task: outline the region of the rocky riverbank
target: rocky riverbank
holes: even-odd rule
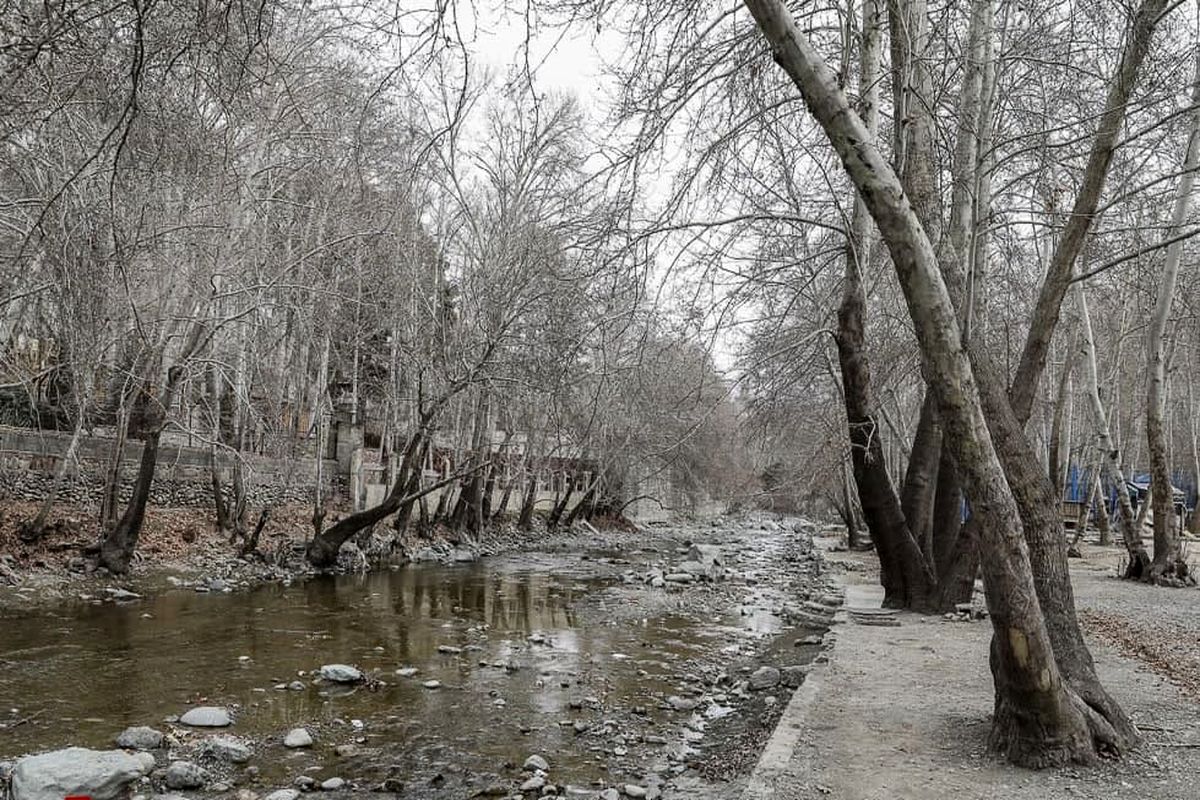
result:
[[[36,515],[36,504],[17,502],[8,505],[0,516],[0,609],[27,609],[79,598],[92,603],[123,602],[180,587],[202,592],[228,592],[273,582],[289,582],[316,574],[304,557],[304,547],[312,532],[309,506],[277,507],[263,531],[257,553],[244,555],[240,546],[214,530],[208,512],[195,508],[150,509],[129,575],[112,575],[85,552],[99,537],[91,510],[66,506],[60,509],[37,544],[23,543],[18,536],[19,522]],[[344,545],[336,572],[361,572],[410,562],[465,563],[486,556],[535,547],[569,549],[582,542],[599,540],[619,544],[634,527],[626,523],[602,530],[580,523],[572,530],[546,531],[544,520],[536,517],[530,530],[522,530],[509,521],[494,525],[476,540],[440,526],[426,536],[409,531],[399,534],[381,527],[377,533],[364,535]]]
[[[189,796],[285,799],[307,791],[337,796],[372,790],[407,798],[576,796],[587,797],[688,797],[689,780],[724,781],[746,771],[811,660],[820,657],[821,626],[838,600],[812,547],[813,525],[761,518],[718,521],[710,526],[661,529],[638,535],[578,530],[542,542],[544,558],[575,574],[594,576],[601,582],[569,603],[570,630],[530,630],[521,642],[498,640],[486,627],[466,625],[437,645],[434,668],[399,663],[385,652],[352,664],[315,664],[278,683],[263,686],[254,704],[219,706],[201,713],[184,708],[164,720],[145,719],[131,730],[111,732],[111,744],[130,748],[101,755],[74,751],[68,758],[97,765],[94,779],[107,786],[115,776],[146,798],[187,791]],[[449,720],[338,712],[337,707],[394,693],[424,693],[430,702],[483,711],[511,756],[488,767]],[[273,699],[295,695],[331,710],[264,733],[260,715]],[[54,780],[55,750],[40,757],[16,762],[15,800],[42,800],[33,787]],[[573,631],[610,630],[600,650],[579,651]],[[431,729],[398,752],[398,728],[415,725]],[[501,568],[516,556],[485,561]],[[84,742],[102,753],[103,742]]]

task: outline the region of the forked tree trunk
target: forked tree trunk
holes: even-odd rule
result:
[[[1178,531],[1176,527],[1165,421],[1166,395],[1166,330],[1174,297],[1182,257],[1183,241],[1177,240],[1167,246],[1163,272],[1147,336],[1147,360],[1150,373],[1146,405],[1146,427],[1148,451],[1151,465],[1151,483],[1154,506],[1154,553],[1147,579],[1171,584],[1196,582],[1188,574],[1188,565],[1182,557]],[[1192,90],[1192,110],[1189,136],[1183,168],[1177,189],[1169,228],[1163,231],[1163,239],[1169,239],[1183,227],[1190,204],[1196,170],[1200,163],[1200,57],[1197,59]]]
[[[982,564],[995,636],[993,640],[992,661],[998,703],[992,742],[1015,762],[1032,766],[1093,761],[1099,749],[1123,747],[1127,742],[1062,678],[1043,614],[1014,497],[992,442],[972,368],[960,336],[958,320],[931,244],[893,172],[838,89],[837,80],[779,0],[745,0],[780,64],[788,72],[834,147],[868,207],[889,248],[920,343],[928,386],[937,396],[939,416],[975,514],[980,518]],[[1046,474],[1035,457],[1031,464],[1047,487]]]

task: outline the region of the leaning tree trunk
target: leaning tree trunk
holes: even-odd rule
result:
[[[140,535],[156,469],[158,452],[161,436],[166,426],[168,412],[172,405],[185,371],[181,365],[174,365],[168,371],[167,385],[160,399],[151,398],[147,404],[147,420],[144,444],[131,498],[124,512],[115,526],[108,530],[101,543],[99,561],[100,565],[117,574],[127,573]],[[191,345],[193,349],[200,330],[198,326]]]
[[[1151,487],[1154,506],[1154,553],[1148,577],[1152,581],[1174,584],[1188,582],[1188,565],[1181,555],[1181,547],[1175,521],[1173,490],[1170,474],[1167,439],[1164,420],[1166,403],[1166,363],[1165,338],[1182,256],[1183,242],[1177,239],[1167,247],[1163,272],[1147,337],[1147,358],[1150,372],[1146,406],[1146,430],[1151,469]],[[1170,239],[1184,224],[1190,204],[1196,170],[1200,164],[1200,57],[1198,57],[1192,90],[1192,110],[1189,136],[1183,168],[1176,194],[1170,225],[1162,234],[1164,239]]]
[[[982,564],[993,626],[993,666],[998,702],[992,743],[1017,763],[1035,766],[1094,760],[1098,749],[1122,746],[1110,725],[1064,680],[1057,663],[1033,575],[1018,508],[993,444],[972,368],[959,331],[958,320],[932,246],[895,175],[838,88],[837,80],[779,0],[744,0],[772,47],[774,58],[788,72],[830,140],[872,214],[891,253],[920,343],[927,383],[938,399],[939,416],[974,512],[980,519]],[[1030,465],[1046,484],[1044,471],[1035,457]]]
[[[421,449],[426,433],[423,425],[412,436],[406,446],[400,469],[389,493],[381,503],[371,508],[351,514],[324,530],[318,532],[306,549],[306,556],[310,564],[319,569],[335,566],[341,546],[357,533],[374,525],[399,510],[403,504],[417,498],[405,494],[414,469],[419,469],[416,458]],[[426,494],[461,477],[455,475],[424,490]]]
[[[1084,290],[1082,286],[1076,289],[1082,332],[1082,353],[1086,367],[1089,399],[1096,426],[1096,433],[1101,454],[1103,472],[1108,484],[1116,489],[1122,538],[1128,555],[1128,563],[1124,577],[1131,579],[1141,579],[1148,574],[1150,559],[1141,538],[1141,521],[1136,518],[1129,495],[1128,487],[1120,462],[1120,454],[1112,439],[1107,414],[1100,399],[1098,369],[1094,337]]]

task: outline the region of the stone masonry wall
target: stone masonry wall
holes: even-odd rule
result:
[[[44,498],[52,484],[54,475],[69,447],[71,434],[0,426],[0,499],[39,500]],[[161,445],[150,501],[155,507],[212,506],[210,453],[208,449],[165,443]],[[293,461],[241,454],[249,504],[255,505],[311,501],[316,478],[316,462],[310,458]],[[62,503],[99,504],[113,445],[112,438],[85,435],[81,440],[59,498]],[[125,502],[130,497],[142,450],[142,441],[126,442],[121,455],[120,499]],[[322,468],[324,491],[328,497],[345,492],[337,460],[327,459]],[[223,483],[230,489],[232,455],[220,455]]]

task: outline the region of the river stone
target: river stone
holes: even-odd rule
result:
[[[293,789],[282,789],[273,792],[265,796],[262,800],[296,800],[300,797],[301,793],[299,790]]]
[[[767,666],[763,666],[751,674],[748,682],[750,690],[763,690],[775,687],[780,683],[781,677],[780,671],[773,667]]]
[[[696,709],[700,704],[699,699],[689,698],[684,698],[677,696],[671,696],[666,700],[673,710],[686,712]]]
[[[142,750],[151,750],[159,748],[162,744],[164,738],[162,733],[146,726],[128,727],[115,738],[117,746],[125,749]]]
[[[528,757],[523,764],[523,771],[535,771],[539,770],[545,772],[549,771],[550,767],[547,760],[543,756],[535,754]]]
[[[228,712],[225,708],[217,707],[194,707],[181,716],[178,722],[182,724],[194,727],[227,727],[231,725],[232,721]]]
[[[804,678],[810,670],[809,665],[793,665],[783,667],[781,671],[783,684],[792,688],[798,688],[803,682]]]
[[[620,800],[618,790],[614,788],[610,788],[602,791],[598,796],[598,800]]]
[[[686,572],[668,573],[664,578],[665,581],[671,583],[690,583],[695,580],[695,576]]]
[[[535,775],[521,784],[519,791],[522,793],[536,792],[541,790],[545,785],[545,779],[540,775]]]
[[[647,794],[647,790],[640,786],[632,784],[626,784],[624,787],[624,793],[627,797],[641,799],[646,798]]]
[[[336,791],[345,787],[346,781],[340,777],[332,777],[320,783],[320,788],[325,791]]]
[[[313,743],[313,739],[307,730],[303,728],[298,728],[290,731],[286,736],[284,740],[284,746],[291,749],[310,747]]]
[[[356,683],[364,681],[364,677],[360,670],[352,666],[341,664],[324,665],[320,669],[320,677],[325,680],[336,683]]]
[[[706,566],[718,566],[722,565],[722,561],[719,546],[708,544],[692,544],[687,553],[687,560],[699,563]]]
[[[130,784],[147,774],[154,766],[154,758],[146,753],[129,754],[123,751],[96,751],[83,748],[69,748],[19,759],[13,772],[11,787],[13,800],[60,800],[67,795],[82,795],[97,800],[113,800],[123,795]]]
[[[195,789],[204,786],[207,780],[207,773],[197,765],[188,761],[174,761],[168,767],[165,774],[166,786],[171,789]]]
[[[203,743],[202,752],[206,755],[235,764],[245,763],[251,758],[251,751],[246,744],[232,737],[224,736],[218,736],[208,739]]]
[[[439,689],[441,685],[440,681],[436,680],[428,680],[422,683],[424,688],[432,690]]]

